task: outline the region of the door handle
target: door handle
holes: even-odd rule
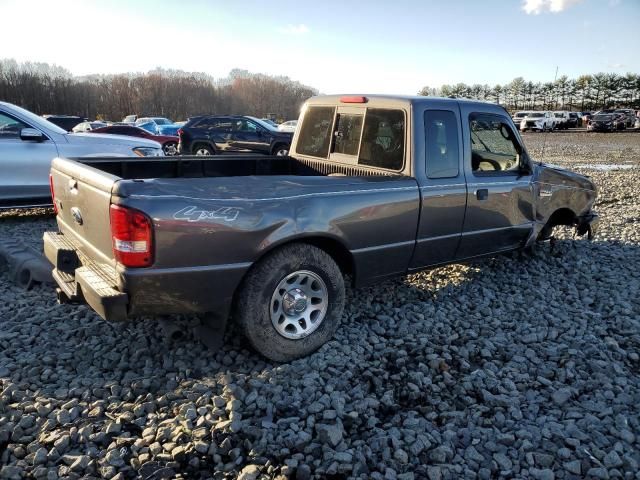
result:
[[[487,200],[488,196],[488,189],[479,189],[477,190],[476,191],[476,196],[478,200]]]

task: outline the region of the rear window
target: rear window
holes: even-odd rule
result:
[[[363,108],[361,113],[339,113],[337,117],[335,107],[308,107],[300,128],[296,149],[298,154],[322,158],[327,158],[329,154],[345,155],[357,158],[357,164],[392,170],[402,170],[404,163],[405,124],[405,115],[402,110],[392,109]],[[340,157],[330,159],[340,162]],[[331,130],[334,124],[335,115],[335,130]]]
[[[331,131],[335,109],[334,107],[309,107],[305,113],[296,146],[296,152],[303,155],[322,158],[327,158],[329,151],[331,136]]]
[[[366,113],[358,164],[391,170],[401,170],[404,163],[405,116],[403,110],[369,108]]]
[[[333,153],[353,156],[358,154],[358,149],[360,141],[360,137],[362,132],[363,116],[356,114],[339,114],[336,121],[335,138]]]

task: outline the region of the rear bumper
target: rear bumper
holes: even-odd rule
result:
[[[44,243],[45,256],[55,266],[52,275],[58,286],[58,300],[62,303],[86,303],[104,319],[112,321],[124,321],[127,317],[128,295],[114,288],[117,282],[115,270],[106,265],[86,261],[82,262],[75,247],[64,235],[53,232],[45,232],[43,239]]]
[[[92,262],[85,257],[67,236],[54,232],[45,232],[44,237],[45,255],[54,266],[53,276],[59,288],[59,299],[63,302],[86,303],[107,321],[122,321],[128,318],[145,315],[192,314],[213,312],[222,317],[227,317],[237,288],[251,264],[247,263],[198,267],[170,268],[127,268]]]

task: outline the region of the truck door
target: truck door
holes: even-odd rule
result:
[[[246,152],[263,153],[268,153],[269,147],[269,141],[262,128],[255,123],[246,119],[240,118],[234,120],[229,144],[230,146],[230,151],[248,153]]]
[[[448,101],[438,104],[434,99],[423,112],[414,111],[415,176],[420,185],[421,199],[421,210],[415,250],[410,269],[418,269],[428,266],[448,262],[454,259],[461,235],[464,219],[467,196],[463,163],[463,152],[460,128],[460,113],[458,104]]]
[[[461,104],[462,123],[465,152],[464,165],[468,187],[466,213],[461,241],[456,257],[462,259],[480,255],[513,249],[522,246],[532,232],[534,221],[532,171],[526,152],[509,119],[503,111],[496,108],[494,113],[475,113],[473,104]]]

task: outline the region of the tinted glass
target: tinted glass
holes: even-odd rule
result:
[[[434,179],[439,178],[449,178],[458,176],[459,170],[459,156],[458,127],[456,117],[454,113],[449,111],[440,111],[430,110],[425,112],[424,118],[425,126],[426,156],[426,166],[427,176]]]
[[[296,148],[297,153],[299,154],[322,158],[326,158],[328,154],[331,137],[331,129],[335,112],[335,108],[331,107],[309,107],[306,112],[301,126]]]
[[[232,123],[231,119],[227,118],[222,118],[211,117],[203,119],[194,126],[198,128],[221,130],[230,131],[232,127]]]
[[[0,140],[4,139],[13,138],[19,138],[20,132],[23,128],[28,128],[28,126],[18,120],[8,116],[0,112]]]
[[[359,164],[392,170],[399,170],[403,168],[404,157],[405,119],[403,110],[371,108],[367,110],[359,157]]]
[[[259,129],[255,123],[242,119],[233,121],[233,130],[239,132],[254,133]]]
[[[363,115],[345,114],[338,114],[336,122],[336,126],[334,135],[335,139],[333,153],[348,155],[357,155],[362,127]]]
[[[485,173],[513,173],[519,170],[518,154],[519,148],[515,135],[508,123],[499,116],[493,115],[474,114],[470,116],[470,139],[472,154],[472,168],[474,172]]]

